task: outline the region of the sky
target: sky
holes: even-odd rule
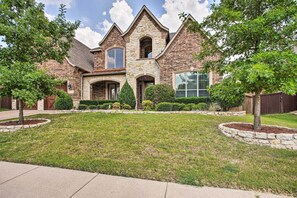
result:
[[[131,23],[143,5],[146,5],[159,20],[164,25],[169,28],[170,32],[175,32],[181,24],[178,14],[183,12],[192,14],[197,21],[202,21],[204,17],[210,14],[209,6],[214,0],[38,0],[36,1],[45,4],[45,11],[46,15],[50,20],[57,16],[59,5],[61,4],[65,4],[67,8],[67,12],[66,16],[67,20],[73,21],[77,20],[81,21],[80,27],[77,29],[75,37],[89,47],[92,48],[98,47],[98,43],[106,34],[113,23],[117,23],[120,28],[125,31]]]

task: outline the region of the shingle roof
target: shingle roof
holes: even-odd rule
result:
[[[93,55],[94,54],[90,53],[90,48],[85,45],[76,39],[73,39],[73,44],[69,51],[68,56],[69,54],[69,58],[70,63],[79,68],[88,72],[92,72],[94,68],[93,69],[94,65]]]

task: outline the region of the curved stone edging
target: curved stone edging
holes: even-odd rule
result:
[[[219,128],[222,133],[229,137],[231,137],[243,142],[245,142],[249,144],[255,144],[269,146],[274,148],[278,148],[289,149],[297,150],[297,131],[296,129],[296,134],[280,133],[282,134],[266,133],[262,132],[244,131],[224,126],[224,125],[231,124],[246,124],[248,123],[238,122],[232,122],[228,123],[223,123],[219,125]],[[294,130],[294,129],[286,127],[275,126],[273,125],[263,125],[266,126],[281,128],[284,128]]]
[[[51,122],[51,120],[42,118],[35,118],[33,119],[26,119],[29,120],[44,120],[45,122],[40,123],[36,124],[26,125],[20,125],[4,126],[0,126],[0,132],[14,132],[21,129],[32,128],[47,124]],[[0,123],[4,123],[9,121],[2,121],[4,122],[0,122]],[[11,120],[14,121],[16,120]]]

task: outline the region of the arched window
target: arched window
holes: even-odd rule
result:
[[[107,51],[107,68],[110,69],[119,68],[123,68],[124,66],[124,49],[122,48],[112,48]]]
[[[152,58],[152,39],[149,37],[143,37],[140,41],[140,58]]]

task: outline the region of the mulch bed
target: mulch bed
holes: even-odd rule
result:
[[[32,125],[42,123],[47,121],[45,120],[26,120],[24,121],[24,125]],[[7,121],[9,122],[1,123],[0,122],[0,126],[12,126],[23,125],[23,124],[19,124],[18,121]]]
[[[251,124],[243,124],[240,123],[236,124],[231,124],[223,125],[230,128],[238,129],[236,130],[249,131],[258,132],[271,133],[278,134],[282,133],[293,134],[297,134],[297,130],[289,129],[285,128],[281,128],[269,126],[263,126],[262,125],[261,130],[253,130],[253,125]]]

